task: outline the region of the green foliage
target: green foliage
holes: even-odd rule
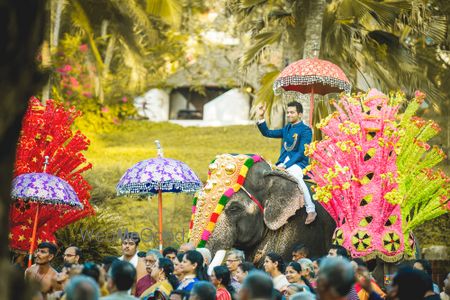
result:
[[[82,251],[82,261],[88,261],[101,262],[105,256],[118,256],[120,241],[118,237],[118,231],[123,228],[123,219],[117,213],[110,209],[106,208],[96,209],[96,215],[82,219],[56,232],[58,243],[62,249],[72,246],[76,246]],[[59,261],[56,261],[56,265],[62,265],[62,259],[58,256]]]
[[[417,92],[416,98],[411,101],[402,117],[399,126],[403,133],[399,141],[399,153],[397,159],[397,163],[399,175],[399,192],[403,197],[402,208],[403,230],[407,239],[409,232],[422,224],[449,212],[450,208],[449,200],[450,196],[450,179],[443,171],[432,169],[445,158],[445,154],[437,146],[431,147],[427,142],[439,133],[440,129],[438,125],[432,121],[426,121],[414,115],[422,102],[424,101],[425,95]]]

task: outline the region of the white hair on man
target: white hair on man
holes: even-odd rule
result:
[[[196,250],[201,253],[202,257],[203,255],[204,263],[206,266],[210,264],[212,260],[212,256],[210,250],[206,248],[197,248]]]

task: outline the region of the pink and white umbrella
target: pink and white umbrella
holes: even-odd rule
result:
[[[351,90],[351,85],[348,79],[342,70],[336,65],[328,61],[315,58],[307,58],[295,62],[287,66],[280,74],[273,84],[274,94],[279,95],[285,92],[297,92],[303,94],[310,94],[310,123],[312,127],[312,120],[314,105],[314,94],[325,95],[329,93],[335,93],[344,91],[349,94]]]

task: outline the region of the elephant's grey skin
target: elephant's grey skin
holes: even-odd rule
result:
[[[244,186],[248,191],[260,201],[264,208],[264,214],[242,189],[231,198],[225,207],[217,222],[214,230],[206,245],[213,253],[220,249],[238,248],[245,251],[247,260],[253,261],[258,250],[262,252],[262,257],[267,253],[273,251],[279,253],[286,260],[290,261],[293,247],[299,243],[307,244],[312,256],[318,257],[327,254],[335,227],[335,222],[320,204],[315,202],[317,217],[311,225],[305,225],[306,213],[305,208],[300,208],[303,202],[303,193],[298,189],[296,181],[285,172],[271,169],[267,162],[258,162],[249,171]]]

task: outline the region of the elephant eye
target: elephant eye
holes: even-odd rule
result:
[[[229,207],[227,209],[228,212],[235,213],[239,212],[241,209],[240,205],[236,203],[231,203]]]

